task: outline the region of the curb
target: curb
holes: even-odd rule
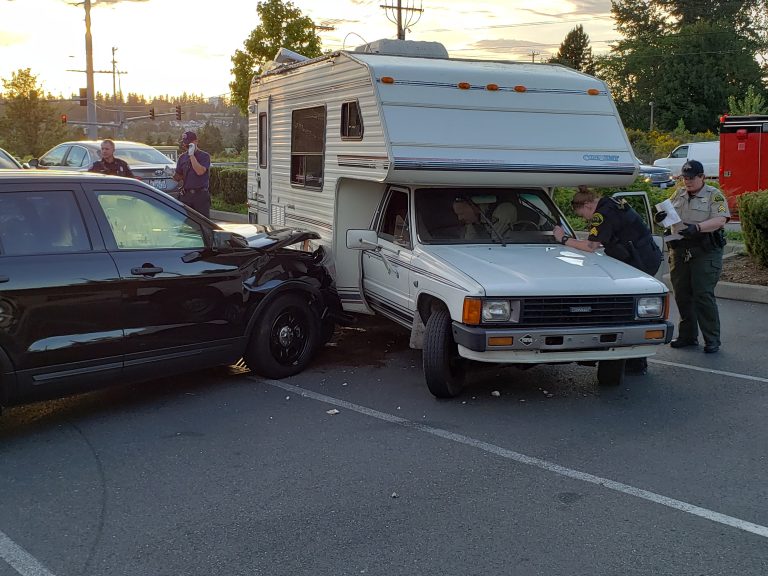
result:
[[[210,218],[216,221],[236,223],[249,223],[248,215],[244,214],[221,211],[210,209]]]

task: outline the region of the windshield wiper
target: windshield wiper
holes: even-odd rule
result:
[[[492,221],[487,217],[478,204],[474,202],[471,198],[467,197],[465,200],[471,205],[477,209],[480,219],[484,225],[489,231],[492,242],[494,239],[494,235],[498,237],[498,242],[504,246],[506,245],[502,235],[497,231],[493,225]]]
[[[519,199],[520,203],[536,212],[540,215],[544,217],[553,227],[559,225],[551,216],[533,203],[520,195]]]

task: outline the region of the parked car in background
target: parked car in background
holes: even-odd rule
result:
[[[18,169],[24,167],[13,156],[6,151],[0,147],[0,169]]]
[[[669,168],[672,172],[672,176],[676,177],[680,176],[682,166],[689,160],[696,160],[702,163],[707,178],[719,178],[719,173],[720,145],[719,141],[708,141],[682,144],[676,148],[666,157],[658,159],[653,162],[654,166]]]
[[[323,262],[323,249],[311,252],[287,248],[319,236],[298,229],[238,228],[252,239],[252,246],[242,236],[211,221],[171,197],[135,179],[57,171],[5,170],[0,171],[0,406],[9,406],[75,393],[120,382],[143,380],[244,360],[253,371],[269,378],[283,378],[301,372],[333,331],[333,318],[341,306]]]
[[[675,181],[672,177],[672,171],[668,168],[649,165],[644,163],[638,158],[637,160],[640,166],[640,177],[653,186],[664,189],[675,186]]]
[[[158,145],[154,147],[174,162],[177,162],[179,155],[179,147],[170,145]]]
[[[150,185],[175,197],[179,195],[181,188],[181,183],[172,179],[175,171],[175,162],[153,147],[142,143],[117,140],[115,144],[115,156],[127,162],[133,173],[136,177]],[[49,169],[53,168],[61,170],[84,172],[89,170],[93,163],[101,159],[100,141],[73,141],[59,144],[44,154],[38,159],[30,160],[30,166],[41,169]]]

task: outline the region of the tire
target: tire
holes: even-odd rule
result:
[[[602,360],[598,362],[597,375],[599,385],[606,387],[615,387],[623,384],[624,378],[626,359],[621,359],[617,360]]]
[[[458,354],[457,346],[452,337],[450,314],[443,308],[432,313],[427,322],[423,350],[423,373],[430,392],[437,398],[452,398],[458,395],[464,387],[464,365]]]
[[[319,345],[321,327],[319,318],[309,305],[307,296],[295,293],[279,296],[268,307],[259,319],[248,346],[248,350],[245,360],[251,370],[267,378],[280,379],[295,375],[305,369],[312,359]]]

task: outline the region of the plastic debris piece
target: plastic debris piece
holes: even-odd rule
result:
[[[494,391],[491,392],[491,395],[495,397],[500,397],[501,395],[499,391],[494,390]]]
[[[325,412],[330,415],[335,415],[340,413],[339,410],[335,409],[331,409]]]
[[[391,496],[391,498],[398,498],[398,494],[395,492],[393,492]]]

